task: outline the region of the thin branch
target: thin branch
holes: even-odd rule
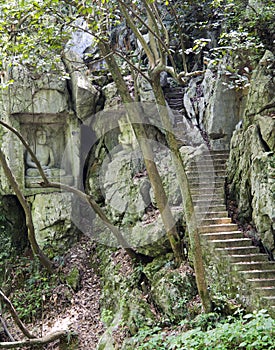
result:
[[[142,0],[143,3],[147,12],[148,23],[148,27],[153,28],[154,30],[154,35],[150,30],[149,33],[149,38],[150,46],[155,57],[155,61],[158,62],[161,58],[163,61],[163,55],[161,55],[161,52],[159,40],[156,40],[155,32],[158,37],[160,37],[159,29],[154,15],[149,5],[148,5],[146,0]]]
[[[10,125],[5,122],[1,120],[0,119],[0,124],[9,130],[17,136],[20,140],[29,153],[33,162],[34,162],[44,182],[47,183],[48,181],[48,180],[42,168],[42,167],[35,154],[28,143],[25,139],[20,132]]]
[[[54,183],[49,181],[41,166],[39,161],[36,156],[31,149],[29,145],[24,139],[22,135],[14,128],[0,120],[0,124],[6,127],[16,135],[22,142],[26,148],[28,152],[32,153],[32,158],[36,165],[39,165],[38,169],[41,176],[43,180],[40,184],[43,188],[55,188],[64,190],[73,193],[77,195],[85,201],[89,203],[94,210],[104,222],[105,224],[112,232],[117,239],[120,245],[123,247],[130,257],[141,261],[145,257],[131,249],[129,244],[124,238],[119,229],[112,224],[98,204],[89,196],[83,192],[73,187],[66,185],[58,183]],[[41,259],[44,259],[41,262],[52,272],[52,265],[48,265],[51,263],[43,253],[40,249],[36,242],[35,237],[34,229],[32,221],[31,211],[25,198],[20,190],[18,185],[13,175],[10,170],[4,156],[0,148],[0,161],[4,169],[5,173],[11,184],[25,212],[30,241],[36,255]]]
[[[63,184],[54,182],[50,182],[46,183],[41,182],[40,185],[42,187],[51,188],[55,188],[63,190],[75,194],[80,198],[85,201],[89,204],[104,223],[111,231],[116,238],[118,242],[131,258],[136,259],[139,261],[143,261],[147,257],[138,253],[132,249],[117,227],[113,225],[99,205],[92,199],[92,197],[77,189],[68,185]]]
[[[120,52],[117,50],[113,50],[113,53],[117,55],[127,62],[131,67],[141,75],[150,83],[151,83],[151,79],[144,73],[143,73],[141,69],[137,67],[125,56]]]
[[[35,231],[33,223],[31,210],[29,205],[18,184],[8,164],[5,156],[3,152],[0,147],[0,164],[2,165],[5,175],[8,179],[9,183],[16,195],[24,211],[26,218],[26,225],[28,229],[28,238],[34,255],[38,257],[42,265],[51,273],[53,272],[53,264],[42,251],[39,246],[36,239],[35,235]]]
[[[46,335],[40,338],[35,338],[27,340],[11,342],[0,342],[0,348],[7,349],[12,349],[20,347],[28,347],[40,345],[45,345],[53,342],[67,337],[70,331],[66,330],[61,330]]]
[[[151,5],[153,9],[154,14],[155,12],[156,20],[158,21],[161,26],[162,30],[164,34],[165,40],[162,41],[165,43],[165,51],[168,55],[169,59],[171,60],[171,64],[176,68],[176,66],[172,55],[171,54],[169,47],[169,34],[160,16],[158,8],[156,5],[155,1],[154,3],[150,3],[150,7]],[[165,55],[163,54],[165,53],[160,50],[162,54],[162,59],[165,64],[167,64],[167,61]],[[146,1],[148,0],[144,0]]]
[[[275,102],[274,100],[272,101],[263,107],[259,110],[255,112],[247,114],[245,115],[249,117],[252,116],[259,114],[260,114],[266,110],[271,109],[275,107]]]
[[[152,68],[156,65],[155,64],[154,56],[146,41],[143,36],[139,30],[136,26],[131,17],[127,11],[127,6],[123,1],[119,0],[118,1],[121,6],[120,6],[124,16],[129,26],[139,41],[147,56],[150,64]]]
[[[15,340],[9,331],[5,320],[3,316],[0,313],[0,321],[3,327],[5,333],[12,342],[15,341]]]
[[[148,25],[137,13],[137,12],[123,1],[122,0],[118,0],[118,1],[121,5],[125,6],[128,11],[132,12],[134,16],[138,19],[140,23],[146,27],[146,29],[154,35],[160,44],[164,49],[167,53],[168,57],[171,62],[171,63],[175,70],[176,70],[176,65],[168,47],[167,46],[163,41],[160,36],[157,35]]]
[[[30,339],[35,339],[35,336],[31,333],[28,330],[22,322],[19,317],[13,305],[6,295],[0,290],[0,297],[6,305],[7,306],[12,317],[14,321],[19,328],[26,337]]]
[[[182,30],[180,22],[178,16],[174,7],[172,3],[171,6],[171,8],[177,24],[177,27],[179,31],[181,46],[182,54],[183,66],[185,73],[188,73],[188,70],[186,61],[186,57],[184,52],[185,50],[185,46],[183,36],[184,36]]]

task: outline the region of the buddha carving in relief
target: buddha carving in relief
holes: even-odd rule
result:
[[[33,150],[43,169],[46,175],[50,176],[54,176],[65,175],[65,170],[61,169],[55,167],[55,161],[53,152],[52,148],[48,145],[47,140],[47,131],[42,128],[38,128],[35,134],[35,144]],[[30,177],[35,177],[39,176],[39,172],[37,168],[35,163],[33,162],[29,153],[27,153],[26,160],[26,167],[27,165],[26,175]]]

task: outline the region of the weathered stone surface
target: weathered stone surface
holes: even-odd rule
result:
[[[29,198],[29,200],[32,206],[32,216],[38,244],[42,247],[50,244],[61,251],[65,249],[67,244],[73,240],[73,235],[72,235],[74,228],[70,219],[71,217],[72,195],[63,193],[52,193],[48,194],[37,194]],[[78,237],[75,234],[75,239]]]
[[[228,171],[228,177],[230,196],[237,200],[239,214],[239,218],[243,221],[247,221],[251,220],[256,227],[258,239],[261,239],[266,248],[274,253],[275,249],[275,210],[274,206],[275,192],[275,157],[274,153],[275,149],[274,145],[275,135],[275,121],[272,115],[272,109],[263,109],[272,102],[275,96],[273,71],[274,57],[270,52],[266,52],[252,76],[252,81],[248,96],[244,117],[244,127],[234,132],[231,143],[231,148]],[[257,113],[262,110],[261,114]]]
[[[9,95],[4,92],[4,96],[6,94],[6,98],[2,100],[4,110],[8,110],[8,103],[11,107],[10,112],[12,114],[25,113],[40,114],[38,113],[48,114],[52,113],[56,114],[69,111],[67,86],[65,81],[53,75],[47,75],[34,79],[28,74],[26,70],[19,66],[13,68],[13,75],[11,78],[15,81],[10,87]]]
[[[123,223],[132,223],[138,220],[143,215],[144,211],[151,201],[149,194],[150,185],[147,176],[138,176],[139,172],[141,174],[144,170],[144,165],[139,153],[140,152],[123,151],[123,150],[118,153],[114,154],[113,160],[109,163],[105,172],[101,174],[101,179],[102,189],[104,193],[107,209],[113,221],[116,222],[123,216]]]
[[[83,121],[92,116],[96,111],[96,106],[99,99],[99,92],[92,83],[92,81],[88,78],[87,73],[87,69],[81,62],[81,58],[74,52],[70,50],[66,54],[66,58],[65,62],[67,71],[69,72],[70,78],[70,85],[72,98],[71,101],[74,110],[78,118]]]
[[[274,205],[275,187],[274,185],[275,181],[274,177],[275,159],[274,153],[270,152],[266,152],[259,136],[259,130],[257,125],[252,125],[245,131],[235,132],[232,139],[231,146],[231,152],[229,162],[229,166],[228,181],[230,185],[230,190],[231,196],[237,200],[239,211],[239,217],[243,220],[250,220],[252,219],[257,228],[259,237],[269,250],[274,250],[274,226],[275,210]]]
[[[258,114],[265,115],[269,115],[271,111],[275,112],[275,106],[272,108],[264,109],[270,104],[275,104],[275,83],[274,70],[275,60],[274,56],[270,51],[266,51],[263,57],[260,61],[256,69],[253,73],[251,79],[251,85],[249,89],[246,106],[244,114],[244,126],[246,127],[252,123],[254,119]],[[263,110],[261,114],[261,110]]]
[[[153,102],[155,101],[155,97],[151,85],[145,78],[141,77],[138,79],[138,84],[140,99],[141,102]]]
[[[131,334],[135,334],[140,326],[152,326],[155,322],[155,316],[152,311],[149,304],[141,291],[138,287],[137,283],[138,279],[137,277],[138,271],[134,272],[129,262],[125,265],[125,257],[123,258],[124,264],[116,263],[114,257],[122,252],[112,253],[111,249],[107,249],[103,246],[98,250],[101,261],[100,267],[102,274],[102,288],[101,305],[102,317],[109,329],[113,329],[119,325],[124,324],[129,328]],[[127,270],[123,270],[125,266]]]
[[[118,93],[117,87],[116,86],[114,82],[107,85],[102,89],[105,99],[104,109],[106,110],[110,109],[114,109],[120,105],[121,103],[121,99]]]
[[[127,237],[129,242],[131,242],[138,252],[148,256],[155,257],[165,254],[171,250],[170,244],[166,234],[160,214],[157,214],[157,217],[154,217],[150,223],[150,218],[148,222],[137,222],[135,226],[131,230]],[[183,214],[181,207],[172,207],[172,214],[174,218],[174,224],[176,225],[177,221],[182,226]]]
[[[222,67],[220,67],[217,73],[207,71],[205,81],[201,84],[204,91],[206,109],[203,118],[203,124],[205,129],[208,134],[211,148],[214,149],[228,149],[229,147],[231,137],[234,129],[239,120],[239,111],[238,96],[235,90],[231,89],[227,86],[228,80]]]
[[[171,320],[176,321],[183,319],[187,312],[187,305],[197,293],[195,278],[191,269],[184,266],[182,266],[178,269],[174,269],[171,261],[166,259],[164,262],[163,256],[154,260],[152,263],[148,264],[144,270],[145,275],[149,280],[151,284],[151,293],[155,303],[156,303],[166,317]]]

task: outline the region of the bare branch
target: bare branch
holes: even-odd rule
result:
[[[160,37],[159,28],[154,15],[149,5],[148,5],[146,0],[142,0],[147,12],[148,23],[148,27],[152,30],[150,31],[149,32],[149,38],[150,46],[155,57],[155,61],[158,62],[161,58],[163,62],[163,58],[164,59],[163,55],[161,55],[160,45],[159,40],[156,40],[156,34],[159,38]],[[152,33],[153,29],[155,31]]]
[[[158,41],[159,44],[163,47],[166,52],[168,56],[170,61],[176,71],[176,65],[174,61],[173,57],[170,52],[169,47],[167,47],[167,46],[159,35],[151,29],[149,25],[139,16],[137,12],[123,1],[122,0],[118,0],[120,4],[121,4],[129,11],[133,13],[133,14],[138,20],[141,24],[145,26],[148,31],[152,33],[151,34],[155,36]],[[162,25],[163,27],[163,24]]]
[[[139,67],[135,66],[127,57],[117,50],[114,50],[113,53],[117,55],[127,62],[136,72],[137,70],[137,73],[144,77],[149,83],[151,82],[150,78],[143,72],[142,71]]]
[[[144,50],[148,58],[150,64],[152,68],[156,65],[155,64],[154,56],[146,41],[143,36],[139,30],[136,26],[132,19],[127,11],[128,10],[125,3],[123,1],[119,0],[118,0],[121,6],[120,6],[123,13],[129,26],[135,35],[136,37],[140,42],[140,43]]]
[[[40,182],[41,187],[51,188],[55,188],[59,189],[76,194],[80,198],[85,201],[89,204],[104,223],[111,231],[116,238],[118,242],[124,249],[131,258],[141,261],[146,257],[136,252],[131,248],[129,244],[125,239],[118,228],[112,224],[104,212],[100,207],[92,198],[92,197],[77,189],[68,185],[52,182],[48,182],[46,183]]]
[[[47,258],[41,250],[36,240],[35,233],[34,225],[33,224],[32,215],[30,207],[17,182],[8,164],[4,154],[0,148],[0,163],[2,166],[5,174],[8,180],[10,185],[15,193],[24,211],[26,218],[26,223],[28,230],[28,238],[34,255],[38,257],[42,265],[47,268],[48,271],[52,273],[53,271],[53,265],[51,261]]]
[[[15,341],[15,340],[9,331],[5,320],[3,316],[0,313],[0,321],[3,327],[5,333],[9,338],[12,342]]]
[[[12,317],[14,321],[19,328],[26,337],[30,339],[34,339],[36,337],[31,333],[30,333],[20,319],[13,305],[6,295],[0,290],[0,297],[6,305],[7,306]]]
[[[35,154],[32,150],[30,146],[21,133],[10,125],[1,120],[0,119],[0,124],[9,130],[17,136],[20,140],[26,149],[29,153],[33,162],[34,162],[44,182],[47,183],[48,181],[48,180],[42,168],[40,163],[37,158]]]
[[[0,348],[7,349],[11,349],[18,348],[35,346],[40,345],[45,345],[53,342],[60,339],[65,338],[68,336],[69,332],[68,330],[61,330],[46,335],[40,338],[35,338],[27,340],[18,341],[12,342],[0,342]]]

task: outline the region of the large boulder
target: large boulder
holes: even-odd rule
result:
[[[236,125],[239,121],[239,97],[235,89],[229,88],[229,79],[222,64],[215,73],[211,70],[206,71],[205,77],[201,87],[202,89],[202,93],[205,99],[204,102],[201,102],[201,107],[206,109],[203,116],[201,112],[200,118],[202,118],[204,128],[209,137],[210,145],[212,149],[229,149],[230,140]]]
[[[173,263],[169,260],[169,256],[164,256],[164,255],[154,259],[152,263],[147,264],[144,269],[144,273],[148,279],[151,287],[150,292],[155,303],[162,312],[168,319],[176,322],[183,319],[187,315],[188,303],[196,296],[197,292],[195,277],[193,271],[190,267],[183,265],[176,269],[173,267]]]
[[[244,222],[251,221],[257,231],[257,238],[260,239],[266,248],[274,253],[275,249],[275,210],[274,206],[275,192],[275,124],[274,115],[275,85],[273,72],[274,61],[274,56],[267,51],[253,74],[244,116],[243,128],[236,130],[233,135],[231,142],[231,146],[230,157],[228,165],[228,179],[230,196],[237,201],[239,214],[239,218]]]
[[[36,234],[37,243],[43,248],[49,246],[55,251],[64,252],[69,247],[71,243],[77,239],[77,235],[73,224],[71,221],[72,195],[68,193],[40,193],[42,194],[37,194],[28,198],[31,205],[33,222]]]

